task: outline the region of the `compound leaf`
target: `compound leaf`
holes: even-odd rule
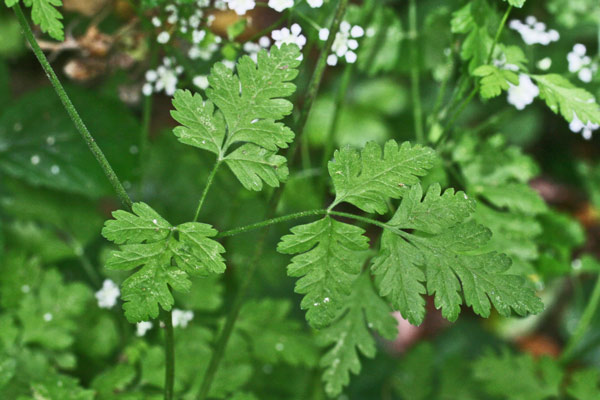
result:
[[[600,371],[596,369],[585,369],[574,373],[571,378],[571,381],[566,390],[569,395],[574,399],[581,400],[592,400],[600,398],[600,389],[599,385]]]
[[[43,32],[46,32],[53,38],[60,41],[64,40],[64,31],[62,22],[60,21],[63,17],[59,11],[55,8],[62,6],[62,0],[24,0],[25,5],[31,7],[31,16],[34,23],[40,26]]]
[[[227,156],[225,161],[234,174],[246,189],[258,191],[262,189],[263,185],[263,181],[268,185],[272,187],[278,187],[280,181],[284,181],[288,175],[288,169],[285,157],[276,154],[276,152],[267,150],[251,143],[247,143],[236,149]]]
[[[474,70],[472,73],[475,76],[480,77],[480,91],[481,95],[485,100],[499,96],[503,90],[508,90],[510,85],[508,84],[519,85],[519,77],[515,72],[489,65],[482,65]]]
[[[407,185],[412,185],[419,182],[419,176],[424,176],[433,165],[435,158],[435,153],[429,148],[418,145],[412,146],[408,141],[399,146],[395,141],[389,140],[382,149],[376,142],[369,142],[361,152],[347,148],[342,149],[335,152],[333,161],[329,162],[329,172],[332,178],[336,194],[333,206],[343,202],[348,202],[367,212],[376,212],[382,214],[387,211],[387,199],[392,198],[400,198]]]
[[[293,257],[288,269],[288,275],[292,277],[302,277],[296,282],[295,292],[305,295],[301,303],[301,308],[307,310],[306,318],[311,325],[316,328],[321,328],[330,324],[338,314],[352,288],[353,283],[360,273],[362,265],[362,259],[358,254],[368,248],[368,239],[363,235],[365,231],[358,227],[337,221],[328,216],[320,220],[309,224],[297,226],[291,229],[292,234],[282,237],[277,249],[282,254],[299,254]]]

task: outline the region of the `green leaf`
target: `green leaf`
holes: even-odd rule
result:
[[[219,160],[224,160],[245,187],[251,190],[262,190],[263,182],[275,188],[288,174],[285,157],[275,155],[280,148],[286,148],[294,137],[293,132],[279,121],[292,112],[292,102],[284,99],[294,93],[296,86],[290,82],[297,76],[300,52],[296,45],[284,45],[280,48],[273,46],[269,52],[262,50],[258,53],[256,63],[248,56],[241,57],[237,64],[237,75],[221,63],[217,63],[213,68],[209,77],[210,87],[206,91],[206,101],[198,94],[192,95],[186,91],[178,91],[174,96],[172,117],[183,126],[175,128],[174,133],[181,142],[209,151],[217,155]],[[228,153],[234,144],[236,149]]]
[[[571,378],[571,381],[566,390],[569,395],[574,399],[579,400],[594,400],[600,398],[600,389],[599,385],[600,373],[597,369],[585,369],[574,373]]]
[[[43,32],[46,32],[53,38],[60,41],[64,40],[64,31],[62,22],[60,21],[63,17],[61,13],[55,8],[62,6],[62,0],[24,0],[24,4],[32,8],[31,13],[32,19],[34,23],[40,26]]]
[[[46,376],[42,380],[31,383],[31,390],[34,399],[55,400],[93,400],[95,397],[95,392],[92,390],[85,389],[79,386],[77,379],[65,375],[57,374],[53,374],[50,376]]]
[[[524,5],[526,0],[503,0],[506,1],[511,5],[515,7],[520,8]]]
[[[490,16],[493,15],[493,11],[489,6],[486,1],[480,0],[476,0],[468,3],[463,7],[452,14],[451,29],[452,33],[459,33],[467,35],[464,40],[461,49],[461,58],[469,63],[468,68],[471,73],[478,67],[486,63],[490,51],[492,46],[493,40],[488,30]]]
[[[343,202],[350,203],[367,212],[385,213],[388,209],[387,202],[390,198],[401,198],[406,186],[413,185],[419,182],[418,177],[426,174],[433,165],[436,156],[432,149],[418,145],[412,146],[407,141],[399,146],[395,141],[389,140],[382,149],[376,142],[369,142],[361,152],[347,148],[335,152],[333,161],[329,161],[329,173],[332,178],[336,194],[336,198],[331,207]]]
[[[318,352],[313,340],[309,335],[302,331],[302,325],[297,321],[290,318],[291,302],[267,299],[260,301],[252,301],[245,303],[240,313],[236,328],[245,333],[251,346],[254,358],[265,364],[275,364],[283,362],[293,366],[303,365],[309,367],[315,366],[318,359]]]
[[[536,361],[528,354],[513,355],[505,349],[500,355],[490,352],[475,362],[474,367],[474,375],[480,381],[489,395],[497,396],[502,399],[521,400],[543,400],[549,398],[554,398],[558,396],[563,373],[557,362],[547,357],[540,358]]]
[[[396,12],[391,7],[381,7],[377,7],[373,10],[372,23],[364,29],[374,33],[363,38],[362,37],[359,50],[358,66],[361,70],[366,72],[369,76],[373,76],[379,73],[393,71],[397,66],[400,58],[404,37],[401,20]]]
[[[503,90],[509,90],[509,83],[516,85],[519,83],[519,78],[517,74],[512,71],[489,65],[482,65],[474,70],[472,73],[475,76],[480,77],[480,93],[485,100],[499,96]]]
[[[425,272],[420,268],[424,263],[423,254],[414,246],[398,235],[386,230],[383,234],[380,255],[373,259],[372,271],[378,278],[379,293],[383,296],[389,298],[394,308],[413,324],[418,325],[422,322],[425,314],[425,302],[422,295],[426,293],[424,284],[425,278]],[[470,215],[474,207],[473,202],[468,200],[463,192],[455,193],[450,189],[440,196],[441,188],[436,184],[430,187],[424,199],[420,185],[414,185],[405,196],[399,208],[389,224],[393,226],[400,226],[404,229],[411,229],[431,234],[438,234],[464,220]]]
[[[521,276],[505,274],[510,266],[510,259],[502,254],[482,252],[491,237],[490,230],[473,222],[464,222],[473,210],[473,204],[464,193],[455,194],[449,190],[439,198],[440,188],[434,185],[420,205],[421,189],[418,185],[413,187],[388,225],[399,230],[395,234],[399,237],[394,240],[386,234],[387,238],[382,243],[382,256],[375,259],[374,272],[385,277],[379,281],[380,293],[392,294],[395,303],[406,318],[410,318],[412,323],[421,323],[424,303],[418,299],[423,291],[421,283],[423,276],[416,268],[421,267],[424,271],[428,295],[434,295],[435,305],[442,310],[442,315],[451,321],[457,320],[464,297],[466,305],[471,306],[478,315],[488,318],[492,303],[501,315],[509,317],[512,308],[519,315],[541,312],[543,305]],[[390,284],[390,278],[413,290],[411,294],[394,292],[395,284]],[[405,264],[409,264],[408,271],[403,271]],[[401,229],[412,229],[412,234]]]
[[[11,7],[18,3],[20,1],[18,0],[5,0],[5,2],[6,6],[10,8]]]
[[[530,215],[534,215],[542,213],[547,210],[547,205],[537,192],[526,184],[520,183],[507,183],[507,184],[495,186],[481,185],[476,187],[477,192],[484,198],[497,207],[502,208],[506,208],[511,211],[519,212]]]
[[[122,299],[126,302],[123,306],[127,319],[132,323],[158,317],[159,306],[166,310],[170,310],[174,302],[170,289],[180,292],[187,292],[191,285],[189,277],[222,273],[226,268],[221,254],[226,251],[220,244],[211,239],[218,232],[208,225],[200,223],[186,223],[173,227],[149,206],[143,203],[134,203],[132,213],[119,210],[113,213],[114,219],[106,222],[102,234],[107,239],[121,245],[121,250],[112,253],[107,261],[107,268],[111,269],[128,270],[143,266],[122,283]],[[174,237],[176,231],[178,238]]]
[[[324,345],[331,345],[330,349],[321,359],[321,366],[325,368],[323,376],[326,393],[332,397],[339,395],[344,387],[350,383],[350,373],[359,374],[361,367],[359,352],[369,358],[374,358],[376,351],[376,343],[369,329],[375,330],[384,337],[391,340],[397,335],[396,320],[392,317],[390,308],[375,292],[368,274],[363,274],[355,283],[350,296],[346,298],[338,320],[320,333],[319,341]]]
[[[435,370],[435,348],[428,342],[424,341],[417,344],[406,354],[401,358],[399,371],[395,377],[393,385],[395,390],[401,395],[403,399],[420,400],[426,400],[434,398],[433,394],[434,384],[434,377],[439,372]]]
[[[297,226],[291,229],[292,234],[283,236],[277,248],[278,252],[285,254],[300,254],[292,258],[291,264],[287,268],[289,277],[301,277],[296,284],[295,289],[297,293],[305,295],[301,303],[301,308],[307,311],[306,318],[311,325],[316,328],[321,328],[328,325],[335,319],[351,291],[353,283],[360,273],[363,262],[360,253],[368,248],[368,239],[363,235],[365,231],[357,227],[337,221],[328,216],[320,220],[309,224]]]
[[[569,123],[573,120],[575,116],[584,123],[591,122],[596,124],[600,124],[600,106],[596,103],[595,98],[592,94],[585,90],[577,87],[561,76],[556,74],[549,74],[545,75],[532,75],[532,78],[539,84],[540,96],[554,113],[560,113]]]

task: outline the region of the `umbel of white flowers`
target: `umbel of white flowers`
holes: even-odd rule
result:
[[[153,92],[157,93],[164,91],[167,95],[172,96],[175,92],[177,88],[178,78],[183,72],[183,67],[175,65],[175,59],[165,57],[163,60],[163,64],[155,70],[148,70],[145,75],[146,81],[142,88],[143,95],[150,96]]]
[[[365,33],[364,29],[360,26],[356,25],[353,26],[345,20],[340,25],[340,29],[336,36],[332,46],[332,50],[333,54],[330,54],[327,59],[328,65],[333,66],[337,65],[339,58],[345,58],[346,62],[353,63],[357,61],[357,55],[355,51],[358,48],[359,44],[356,39],[363,37]],[[330,33],[328,29],[324,28],[319,31],[319,36],[320,40],[325,41],[328,39]]]
[[[524,42],[529,45],[536,44],[546,45],[559,40],[560,36],[558,32],[554,29],[546,30],[546,25],[542,22],[538,21],[534,16],[528,16],[524,23],[519,20],[514,20],[510,21],[509,26],[512,29],[517,31],[521,36]]]
[[[239,15],[243,15],[256,7],[256,0],[223,0],[227,5],[229,9],[233,10]],[[295,2],[294,0],[269,0],[268,6],[278,12],[281,12],[285,10],[294,6]],[[323,4],[323,0],[306,0],[310,7],[315,8],[320,8]],[[298,0],[295,1],[299,2]]]
[[[568,67],[570,72],[577,73],[578,78],[583,82],[588,83],[592,81],[593,75],[598,71],[598,64],[592,61],[590,57],[586,55],[587,50],[585,45],[579,43],[574,45],[573,50],[567,54],[567,58],[569,66]]]

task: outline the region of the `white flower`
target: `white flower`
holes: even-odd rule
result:
[[[193,319],[194,315],[195,314],[191,311],[185,311],[177,309],[173,309],[172,314],[172,322],[174,327],[180,327],[184,328],[187,327],[188,323]]]
[[[357,59],[357,55],[355,51],[359,45],[356,39],[364,36],[365,32],[363,28],[357,25],[353,26],[345,20],[340,25],[340,29],[335,38],[332,45],[333,54],[329,55],[327,59],[328,65],[333,66],[337,65],[338,59],[344,57],[348,63],[355,63]],[[329,32],[326,28],[319,31],[319,38],[323,41],[327,40],[329,36]]]
[[[98,306],[101,308],[105,308],[110,309],[116,305],[118,297],[120,296],[120,291],[117,285],[110,279],[105,279],[103,285],[101,289],[94,294],[98,302]]]
[[[323,0],[307,0],[307,4],[308,3],[310,7],[314,8],[318,8],[322,6],[323,4]]]
[[[193,43],[197,44],[201,42],[206,36],[206,31],[204,30],[194,30],[192,33],[192,39]]]
[[[245,52],[252,58],[254,62],[257,62],[257,57],[258,53],[262,48],[258,43],[248,42],[246,42],[243,47],[244,52]]]
[[[295,1],[291,0],[269,0],[268,5],[271,8],[278,12],[282,12],[286,9],[293,7]]]
[[[552,60],[550,57],[546,57],[538,61],[537,66],[540,70],[545,71],[549,70],[552,64]]]
[[[560,37],[559,32],[553,29],[546,31],[546,25],[542,22],[538,22],[534,16],[529,16],[524,23],[519,20],[512,20],[509,24],[510,28],[519,32],[525,43],[529,45],[536,44],[548,45],[552,42],[558,41]]]
[[[159,18],[155,16],[156,17],[153,17],[151,21],[152,21],[152,24],[156,27],[160,27],[162,24]]]
[[[600,128],[600,125],[592,123],[589,120],[585,125],[574,112],[573,120],[570,122],[569,127],[572,132],[577,133],[581,132],[584,139],[589,140],[592,138],[592,132]]]
[[[140,337],[144,336],[148,330],[150,330],[153,326],[152,322],[147,321],[143,321],[136,324],[136,334],[139,338]]]
[[[524,74],[519,74],[519,85],[517,86],[509,83],[508,96],[507,100],[511,104],[515,106],[518,110],[522,110],[528,105],[532,103],[535,98],[539,95],[539,89],[532,81],[528,75]]]
[[[278,48],[283,44],[296,44],[301,50],[306,43],[306,37],[301,34],[301,28],[299,24],[294,24],[291,26],[291,30],[287,28],[283,28],[280,30],[273,30],[271,36]]]
[[[203,47],[197,46],[192,46],[188,52],[188,57],[194,60],[200,58],[206,61],[210,60],[213,55],[218,49],[218,45],[216,43],[212,43]]]
[[[209,83],[208,79],[206,75],[199,75],[193,78],[193,84],[199,88],[203,90],[207,89],[209,85]]]
[[[587,49],[583,44],[575,44],[572,51],[568,53],[567,58],[569,65],[569,71],[573,73],[577,73],[580,80],[586,83],[591,82],[594,74],[598,71],[598,64],[592,62],[591,58],[586,55]]]
[[[48,322],[52,321],[53,317],[54,316],[50,313],[45,313],[43,316],[44,321]]]
[[[263,48],[268,48],[271,46],[271,42],[270,38],[266,36],[262,36],[259,40],[258,44]]]
[[[239,15],[244,15],[246,12],[255,8],[255,0],[224,0],[228,7],[233,10]]]
[[[157,36],[157,42],[161,44],[166,44],[170,39],[170,35],[168,32],[164,31]]]
[[[177,87],[178,80],[178,76],[182,74],[183,70],[181,66],[174,66],[174,60],[169,58],[163,58],[163,65],[159,66],[156,70],[150,70],[146,72],[146,84],[143,86],[142,91],[146,96],[151,95],[153,91],[157,93],[163,91],[170,96],[174,94]]]

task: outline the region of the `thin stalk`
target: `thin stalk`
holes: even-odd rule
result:
[[[446,140],[456,121],[472,100],[476,95],[479,89],[479,83],[477,80],[475,86],[464,101],[460,105],[446,126],[445,126],[440,138],[436,144],[437,147]],[[490,63],[501,34],[506,24],[508,18],[513,6],[509,5],[506,10],[499,26],[497,30],[491,47],[486,60],[486,64]]]
[[[153,96],[149,95],[144,97],[142,116],[142,125],[139,140],[139,145],[140,163],[144,162],[149,143],[149,138],[152,115],[153,101]],[[154,40],[150,39],[149,41],[150,49],[150,68],[153,69],[156,67],[158,55],[158,49]]]
[[[424,143],[423,119],[420,89],[419,70],[419,53],[417,40],[418,38],[417,13],[416,0],[410,0],[409,5],[409,26],[411,42],[411,86],[413,109],[413,113],[416,141],[419,143]]]
[[[317,210],[305,211],[270,219],[256,223],[236,228],[218,233],[216,237],[218,238],[229,237],[234,236],[280,223],[298,219],[310,216],[327,215],[328,211],[323,209],[321,210]]]
[[[194,219],[194,222],[198,221],[199,215],[206,198],[209,190],[212,185],[214,178],[221,163],[220,157],[215,163],[214,167],[210,173],[206,183],[202,194],[198,204]]]
[[[560,358],[561,362],[565,363],[569,361],[583,338],[589,327],[591,322],[597,311],[600,303],[600,274],[596,281],[592,294],[573,334],[569,340]]]
[[[175,363],[174,346],[174,333],[172,319],[172,311],[164,312],[165,336],[165,361],[166,365],[165,372],[165,377],[164,400],[172,400],[174,392]]]
[[[69,116],[103,170],[105,174],[123,205],[128,209],[131,209],[132,201],[126,191],[107,159],[84,123],[54,71],[43,52],[39,46],[27,21],[18,2],[11,8],[13,8],[25,37],[55,90]]]
[[[207,396],[225,351],[228,342],[230,338],[247,292],[256,270],[264,249],[264,245],[269,229],[265,229],[258,242],[254,256],[242,284],[238,290],[231,309],[228,315],[223,329],[218,339],[198,395],[198,399],[205,400]],[[326,65],[327,57],[346,11],[349,0],[339,0],[338,6],[330,28],[330,35],[320,53],[303,102],[302,111],[295,126],[297,135],[296,139],[287,152],[288,163],[292,164],[310,112],[318,93]],[[285,186],[283,183],[273,194],[269,203],[269,217],[273,216],[276,211]]]

